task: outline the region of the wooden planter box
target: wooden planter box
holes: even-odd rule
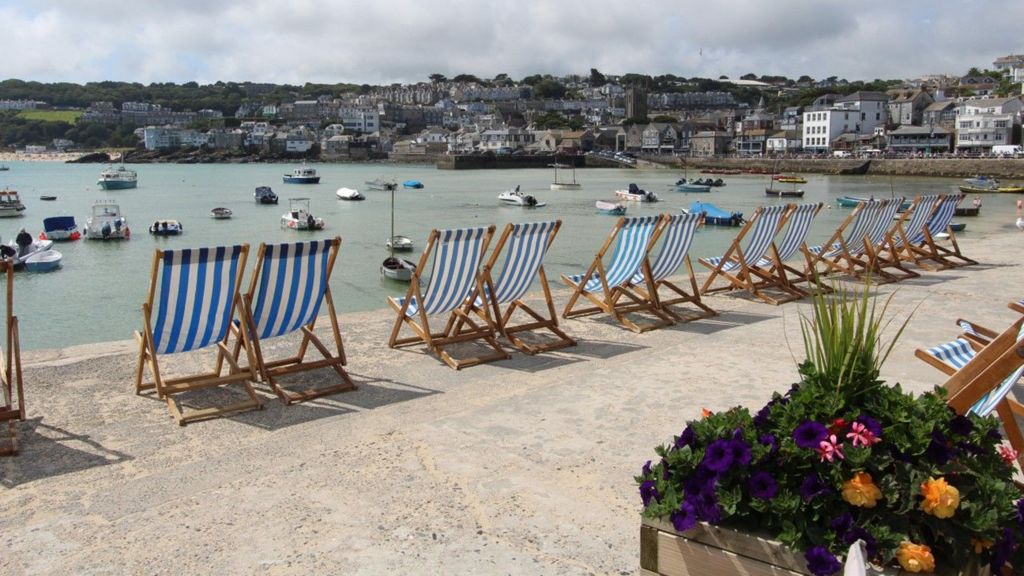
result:
[[[802,554],[795,553],[778,542],[730,529],[700,523],[693,529],[684,533],[676,532],[669,522],[644,519],[640,530],[640,574],[644,576],[708,576],[727,575],[762,576],[811,576]],[[900,570],[889,568],[883,570],[869,569],[869,576],[894,576],[907,574]],[[988,568],[972,567],[961,572],[958,576],[989,576]],[[936,574],[951,575],[955,573],[937,570]]]

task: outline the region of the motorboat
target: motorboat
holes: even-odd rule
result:
[[[23,259],[26,270],[30,272],[48,272],[56,269],[60,267],[62,258],[62,253],[52,249],[47,249],[34,252]]]
[[[627,190],[616,190],[615,193],[616,196],[625,200],[643,202],[655,202],[659,201],[657,194],[653,192],[641,189],[634,183],[630,183]]]
[[[44,232],[40,236],[41,239],[47,239],[55,241],[73,241],[81,238],[81,233],[73,216],[57,216],[43,219]]]
[[[627,205],[622,202],[616,203],[599,200],[595,202],[595,206],[599,214],[619,216],[626,214]]]
[[[424,185],[420,181],[416,180],[407,180],[402,183],[403,188],[420,189],[424,188]]]
[[[137,187],[138,180],[137,171],[126,168],[123,164],[117,168],[109,167],[105,170],[101,172],[97,183],[101,189],[108,190],[132,189]]]
[[[575,190],[582,189],[582,184],[578,183],[575,176],[575,163],[568,165],[556,162],[548,166],[555,168],[554,180],[550,186],[550,190]],[[567,181],[559,181],[558,172],[559,168],[571,168],[572,170],[572,178],[571,182]]]
[[[410,238],[400,235],[394,235],[386,240],[385,244],[388,249],[392,251],[405,252],[412,251],[414,248],[414,243]]]
[[[416,267],[414,263],[404,259],[391,256],[383,261],[381,268],[381,274],[389,279],[401,282],[410,282]]]
[[[966,185],[960,185],[958,187],[961,193],[967,194],[990,193],[1024,193],[1024,186],[1014,185],[1016,186],[1003,186],[995,185],[994,187],[986,185],[985,187],[978,187]]]
[[[290,210],[281,217],[281,226],[292,230],[307,231],[322,230],[325,225],[323,218],[314,217],[309,210],[309,198],[289,198],[290,206]]]
[[[369,180],[364,182],[368,189],[373,190],[386,190],[390,189],[389,187],[394,185],[394,183],[384,178],[377,178],[373,180]]]
[[[783,198],[784,197],[789,197],[802,198],[804,195],[804,190],[795,188],[791,190],[776,189],[771,187],[765,189],[766,196]]]
[[[149,233],[158,236],[173,236],[180,235],[183,231],[183,227],[179,221],[171,219],[156,220],[149,228]]]
[[[49,195],[42,195],[41,197],[40,195],[40,200],[45,201],[53,201],[57,200],[57,196]]]
[[[709,193],[711,186],[704,184],[698,184],[694,182],[688,182],[685,177],[678,180],[675,184],[675,190],[679,192],[698,193]]]
[[[122,214],[118,204],[108,200],[100,200],[93,204],[91,216],[86,221],[85,235],[87,239],[104,240],[129,239],[131,233],[125,218]]]
[[[18,192],[9,189],[5,189],[0,192],[0,217],[12,217],[21,216],[26,207],[21,201]]]
[[[355,201],[364,200],[365,196],[357,190],[345,187],[337,189],[336,193],[337,197],[341,200],[351,201]]]
[[[996,190],[999,186],[998,180],[993,177],[985,175],[977,175],[972,178],[965,178],[964,181],[968,187],[986,190]]]
[[[315,184],[319,183],[320,179],[316,169],[304,164],[301,166],[296,168],[289,174],[283,175],[283,183],[300,184]]]
[[[772,176],[772,180],[783,183],[791,183],[800,184],[807,183],[806,178],[800,176],[783,174],[777,174]]]
[[[254,189],[254,198],[258,204],[278,204],[278,197],[269,186],[259,186]]]
[[[3,254],[12,264],[15,268],[19,268],[24,265],[26,259],[35,254],[51,250],[53,245],[53,241],[48,239],[39,239],[24,247],[19,246],[14,240],[10,241],[4,248]]]
[[[501,204],[531,208],[535,208],[547,205],[540,202],[532,195],[522,193],[517,185],[514,189],[507,190],[498,194],[498,199]]]
[[[729,212],[718,207],[711,203],[696,201],[687,209],[682,210],[689,214],[700,213],[704,213],[704,222],[708,225],[731,227],[740,226],[744,221],[742,213],[738,212]]]
[[[232,211],[228,208],[224,207],[216,207],[211,210],[211,214],[212,218],[217,219],[230,219],[233,215]]]

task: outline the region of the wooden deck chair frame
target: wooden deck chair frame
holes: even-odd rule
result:
[[[642,296],[651,298],[660,310],[672,317],[675,322],[684,323],[716,316],[719,313],[703,303],[695,277],[689,252],[692,242],[694,230],[704,225],[705,214],[702,212],[697,215],[683,214],[670,215],[666,214],[662,222],[664,229],[660,235],[665,238],[654,263],[650,266],[654,282],[654,293],[648,294],[646,290],[647,285],[646,276],[639,271],[630,281],[631,286]],[[681,263],[685,263],[690,285],[689,293],[668,278],[676,273]],[[699,312],[683,316],[672,309],[673,305],[688,304],[699,308]],[[676,294],[666,299],[659,292],[663,286]],[[683,226],[694,227],[687,233]],[[692,217],[696,217],[696,221],[687,221]]]
[[[923,195],[915,198],[910,208],[902,213],[884,251],[884,256],[887,262],[894,260],[898,263],[911,263],[919,268],[927,269],[913,247],[917,243],[923,241],[925,228],[945,199],[945,195]],[[922,208],[922,204],[931,203],[930,208]]]
[[[1024,300],[1014,301],[1009,303],[1008,306],[1010,309],[1022,314],[1024,314]]]
[[[450,230],[432,230],[428,237],[427,244],[414,271],[405,297],[400,301],[388,297],[388,304],[398,313],[389,340],[389,348],[396,348],[419,343],[423,343],[445,363],[456,370],[466,367],[511,357],[496,340],[497,329],[490,315],[489,307],[482,306],[480,316],[482,324],[475,322],[465,305],[467,297],[484,289],[479,267],[496,227],[491,224],[483,231],[479,251],[473,258],[472,275],[472,286],[463,294],[458,294],[450,306],[444,306],[442,312],[449,315],[444,331],[435,332],[431,329],[423,291],[419,285],[437,245],[444,242],[443,236],[454,233],[459,234],[476,229]],[[453,358],[446,349],[450,345],[478,340],[485,342],[493,351],[484,355],[461,359]],[[411,337],[398,338],[403,325],[408,326],[416,335]],[[417,307],[411,318],[407,312],[415,299]],[[431,269],[431,281],[440,276],[441,270]],[[431,287],[427,286],[428,298]],[[436,264],[439,256],[435,255]]]
[[[786,220],[789,226],[786,230],[781,243],[772,241],[769,255],[761,259],[752,266],[771,279],[757,281],[754,286],[760,291],[781,283],[786,291],[805,296],[813,294],[825,294],[833,292],[832,288],[819,282],[816,270],[798,269],[786,262],[796,253],[804,254],[807,246],[806,239],[814,220],[824,206],[823,202],[794,205]],[[807,283],[807,288],[799,288],[799,283]],[[795,228],[803,225],[803,230]],[[815,288],[811,290],[810,285],[814,284]],[[802,223],[803,218],[807,219],[806,223]]]
[[[0,385],[3,395],[0,399],[3,403],[0,407],[0,422],[7,422],[8,437],[0,443],[0,455],[13,455],[18,453],[17,432],[17,422],[25,419],[25,406],[20,349],[20,341],[18,319],[13,313],[13,296],[14,286],[13,264],[9,261],[0,261],[0,272],[6,276],[6,294],[5,346],[0,352]]]
[[[192,421],[227,415],[263,407],[253,388],[253,383],[257,378],[251,347],[246,339],[244,346],[247,362],[245,366],[240,365],[228,345],[233,321],[241,315],[242,300],[239,291],[248,253],[249,245],[243,244],[238,246],[181,250],[156,250],[151,269],[151,279],[147,300],[143,305],[143,332],[135,331],[134,335],[140,346],[135,381],[136,395],[145,390],[155,389],[158,397],[166,401],[169,412],[180,426]],[[238,250],[236,269],[233,275],[224,275],[225,279],[233,282],[232,294],[225,294],[230,300],[222,328],[224,334],[202,346],[188,347],[181,351],[197,350],[213,345],[217,348],[216,364],[210,373],[174,378],[164,378],[160,369],[152,324],[159,274],[161,278],[161,293],[171,284],[166,277],[167,267],[176,256],[187,252],[201,255],[206,251],[212,251],[217,255],[222,249],[225,254]],[[175,398],[178,394],[233,384],[241,385],[249,400],[229,405],[184,411]],[[153,382],[144,382],[144,372],[147,365],[153,377]],[[182,301],[187,300],[187,296],[174,295]],[[228,373],[223,373],[225,362],[228,366]],[[190,307],[193,302],[182,302]],[[165,266],[161,267],[161,261],[165,261]],[[167,305],[161,300],[160,306]]]
[[[774,276],[756,266],[757,262],[771,251],[775,238],[785,225],[795,206],[791,204],[784,205],[760,206],[740,230],[722,257],[716,262],[712,262],[708,259],[700,258],[699,262],[711,270],[700,290],[701,294],[706,294],[729,290],[744,290],[766,303],[777,305],[802,298],[806,294],[781,282],[776,282]],[[774,229],[764,232],[771,236],[762,240],[767,242],[762,254],[746,254],[742,243],[750,232],[758,233],[759,223],[768,210],[781,210]],[[727,286],[711,287],[719,276],[729,281]],[[765,291],[769,288],[777,288],[783,292],[782,296],[772,296]],[[730,265],[734,265],[733,269],[726,269]]]
[[[330,287],[330,281],[342,239],[336,236],[328,240],[269,246],[263,243],[259,247],[253,272],[247,292],[243,296],[245,331],[238,330],[235,348],[236,359],[246,337],[250,339],[260,376],[287,405],[358,388],[344,369],[347,361]],[[327,250],[316,255],[327,258],[325,262],[317,261],[317,265],[323,265],[322,277],[317,278],[312,274],[307,274],[309,297],[304,303],[293,301],[275,305],[272,298],[290,295],[277,290],[269,284],[266,275],[272,273],[282,278],[287,273],[279,268],[272,272],[273,265],[268,263],[268,250],[276,260],[308,260],[312,249]],[[279,383],[278,376],[318,369],[330,366],[342,381],[338,384],[300,392],[288,390]],[[262,344],[265,339],[290,333],[299,330],[303,337],[295,355],[283,359],[267,360]],[[304,318],[281,317],[272,321],[283,327],[275,331],[270,325],[261,329],[254,313],[259,310],[264,319],[263,309],[272,308],[280,312],[284,307],[294,310],[294,304],[302,304],[309,321],[301,323]],[[333,353],[314,332],[321,304],[326,305],[334,347]],[[323,358],[313,361],[304,361],[311,343]],[[291,255],[276,257],[275,251],[290,251]],[[316,281],[320,286],[313,286]],[[290,323],[291,329],[285,328]]]
[[[635,333],[640,333],[674,324],[672,317],[663,311],[655,300],[646,296],[655,292],[648,255],[663,230],[662,222],[668,216],[663,214],[656,217],[619,218],[609,235],[584,274],[580,275],[578,283],[565,274],[561,275],[562,282],[574,290],[562,312],[562,317],[568,319],[604,312]],[[610,266],[606,268],[604,258],[610,248],[625,241],[619,238],[627,224],[640,226],[653,225],[639,260],[639,266],[623,274],[621,282],[609,282],[608,272],[615,267],[617,252],[613,254]],[[646,291],[643,295],[628,283],[641,269],[646,279]],[[656,318],[653,322],[638,324],[626,315],[640,312],[650,313]],[[581,296],[594,306],[576,309],[575,305]],[[587,285],[595,278],[600,282],[600,293],[592,289],[588,290]],[[628,301],[622,302],[623,296]]]
[[[819,276],[828,276],[834,274],[852,274],[853,270],[841,264],[843,254],[849,252],[849,244],[856,242],[863,246],[863,239],[869,228],[874,223],[881,205],[880,200],[861,201],[843,221],[828,240],[820,245],[820,251],[815,253],[812,248],[806,246],[801,248],[805,255],[807,273]],[[819,273],[818,265],[824,265],[825,269]],[[861,237],[855,238],[856,234]],[[853,230],[849,231],[852,225]]]
[[[965,199],[963,194],[945,196],[945,201],[952,204],[952,209],[943,231],[947,234],[952,248],[941,245],[935,237],[939,232],[933,230],[933,226],[927,224],[924,231],[924,242],[915,247],[916,253],[924,259],[936,262],[940,269],[958,267],[978,264],[978,262],[963,255],[960,249],[954,232],[949,224],[957,206]],[[938,207],[935,214],[939,213]]]
[[[888,204],[881,208],[874,228],[863,240],[865,250],[857,262],[863,267],[857,275],[864,280],[877,284],[883,284],[918,277],[919,274],[904,267],[901,261],[896,255],[896,238],[900,238],[903,223],[919,216],[913,211],[921,201],[921,197],[915,198],[910,209],[899,215],[897,220],[892,221],[905,198],[900,197],[887,200]],[[931,212],[935,212],[933,204]]]
[[[560,329],[550,289],[542,261],[558,233],[562,223],[560,219],[551,223],[507,224],[495,244],[489,259],[482,270],[486,299],[476,293],[467,300],[467,305],[473,312],[480,314],[480,305],[490,305],[498,332],[522,352],[532,355],[577,345],[576,341]],[[523,234],[538,233],[547,233],[547,239],[543,247],[534,247],[541,251],[534,276],[539,278],[548,315],[544,316],[525,303],[522,297],[534,277],[521,277],[522,282],[511,299],[501,303],[495,295],[502,294],[501,286],[497,285],[492,275],[498,260],[509,240],[520,230]],[[547,342],[531,344],[518,337],[518,333],[546,330],[554,334],[555,339]],[[510,321],[518,309],[533,319],[529,322],[514,324]],[[504,267],[514,266],[509,253]],[[501,281],[511,270],[503,269]],[[550,229],[542,230],[545,225],[550,225]]]

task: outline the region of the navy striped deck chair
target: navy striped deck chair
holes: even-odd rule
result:
[[[780,282],[770,282],[775,278],[754,265],[769,254],[775,238],[785,224],[788,216],[794,207],[790,203],[759,207],[741,229],[722,257],[699,258],[699,262],[711,270],[699,292],[706,294],[727,290],[743,290],[768,303],[776,305],[801,298],[805,294]],[[770,286],[779,290],[782,294],[770,294],[762,288]],[[720,277],[728,281],[728,285],[714,287],[715,282]]]
[[[927,224],[931,219],[944,197],[940,195],[923,195],[915,198],[910,208],[902,214],[890,239],[884,255],[889,260],[912,263],[919,267],[923,267],[920,263],[920,259],[912,247],[924,242],[924,231]]]
[[[620,218],[585,273],[574,275],[561,275],[562,281],[574,290],[562,313],[565,319],[604,312],[610,315],[629,329],[638,333],[673,324],[672,317],[661,310],[653,299],[636,291],[630,282],[638,272],[643,272],[646,279],[646,294],[655,294],[655,288],[648,257],[663,228],[662,222],[668,215]],[[644,312],[654,315],[655,321],[642,324],[635,323],[628,314]],[[594,305],[586,308],[575,308],[577,302],[581,296]],[[607,265],[604,261],[605,256],[614,243],[614,249]]]
[[[883,203],[878,200],[868,200],[858,204],[825,243],[817,246],[809,247],[804,250],[807,262],[806,274],[818,274],[818,264],[825,264],[822,274],[842,273],[853,274],[856,270],[849,267],[847,255],[861,254],[864,249],[864,239],[876,222]]]
[[[355,385],[345,370],[346,358],[329,283],[341,242],[340,236],[330,239],[282,244],[260,245],[248,291],[243,296],[247,332],[239,336],[250,338],[260,375],[287,404],[354,389]],[[300,391],[287,390],[276,377],[330,366],[342,381],[335,385]],[[264,342],[269,339],[297,332],[302,334],[297,353],[287,358],[268,360]],[[325,304],[330,333],[333,338],[333,351],[314,333],[318,315]],[[310,343],[323,357],[313,361],[304,361]]]
[[[1024,374],[1024,317],[1020,317],[1006,330],[993,338],[985,345],[963,337],[949,343],[915,351],[916,356],[951,376],[944,385],[948,393],[947,404],[959,414],[971,412],[984,416],[996,410],[1011,446],[1024,457],[1024,435],[1016,421],[1017,416],[1024,417],[1024,406],[1012,396],[1011,392]]]
[[[498,331],[518,349],[528,354],[535,354],[576,345],[576,341],[559,328],[557,315],[542,262],[561,225],[561,220],[515,224],[508,223],[495,244],[489,260],[483,267],[484,293],[473,297],[470,301],[475,312],[485,305],[491,308]],[[522,300],[535,278],[539,278],[547,310],[546,317],[529,306]],[[555,339],[537,343],[529,343],[519,337],[516,333],[537,331],[545,328],[554,335]],[[516,324],[510,322],[518,309],[533,319],[529,322]],[[505,257],[500,274],[496,282],[492,275],[498,260],[503,253]]]
[[[7,422],[8,437],[0,440],[0,455],[17,455],[17,422],[25,419],[25,408],[20,351],[20,340],[18,328],[18,319],[13,313],[13,297],[14,285],[13,264],[8,260],[0,261],[0,273],[4,274],[6,287],[5,302],[5,346],[0,352],[0,389],[2,389],[0,400],[0,422]]]
[[[398,313],[389,340],[389,347],[394,348],[422,342],[445,363],[456,370],[465,367],[510,357],[496,341],[496,330],[487,306],[480,308],[481,323],[477,323],[468,311],[467,299],[484,291],[479,267],[496,227],[485,227],[443,230],[433,230],[428,237],[426,247],[412,276],[409,288],[404,298],[388,298],[389,305]],[[482,355],[466,358],[455,358],[445,349],[450,345],[481,340],[491,349]],[[448,319],[444,331],[432,332],[428,316],[447,315]],[[407,326],[416,334],[412,337],[398,338],[403,325]],[[425,291],[421,287],[421,281],[427,274],[429,265],[429,279]]]
[[[848,255],[850,267],[856,276],[870,282],[877,284],[889,283],[919,276],[920,275],[902,266],[899,260],[891,255],[893,240],[899,229],[899,221],[906,217],[906,213],[898,217],[898,211],[904,200],[903,196],[884,200],[874,223],[863,239],[863,250],[860,254]]]
[[[755,286],[760,290],[780,284],[804,296],[814,293],[827,293],[833,291],[830,287],[820,284],[816,275],[808,273],[806,269],[798,269],[788,262],[793,256],[807,248],[806,239],[815,218],[823,207],[822,202],[795,205],[787,217],[781,243],[773,242],[770,253],[757,261],[753,266],[771,279],[758,281]],[[805,282],[809,285],[807,289],[797,287],[797,285]],[[817,287],[814,291],[808,289],[812,283]]]
[[[663,227],[660,251],[650,267],[654,290],[649,296],[656,304],[658,308],[670,316],[677,322],[687,322],[714,316],[718,313],[702,302],[694,275],[689,252],[697,228],[704,224],[704,212],[697,213],[666,215],[662,222]],[[689,292],[667,279],[674,275],[685,262],[686,269],[690,284]],[[642,268],[630,280],[631,285],[639,294],[646,295],[647,278]],[[672,309],[671,306],[684,303],[692,305],[700,310],[695,313],[688,313],[685,317]],[[659,291],[663,286],[676,294],[664,299]]]
[[[136,377],[136,393],[154,388],[159,397],[165,400],[171,414],[181,426],[192,421],[263,407],[252,386],[256,373],[250,346],[244,346],[248,362],[246,366],[241,366],[227,345],[233,321],[241,311],[240,284],[248,253],[248,244],[235,246],[176,250],[159,250],[155,252],[147,301],[143,305],[143,330],[134,332],[140,347]],[[215,345],[217,352],[215,368],[209,373],[167,379],[161,374],[159,356],[200,350]],[[179,394],[232,384],[240,385],[248,398],[244,402],[208,408],[184,410],[175,397]],[[153,382],[143,382],[144,369],[148,365],[153,378]]]
[[[965,196],[961,194],[955,194],[944,197],[924,230],[924,236],[922,242],[912,247],[924,260],[934,262],[934,269],[943,269],[977,264],[978,262],[963,255],[956,240],[956,236],[950,225],[958,205],[964,200]],[[944,246],[941,242],[943,234],[947,237],[951,247]]]

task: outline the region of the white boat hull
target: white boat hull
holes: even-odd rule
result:
[[[60,267],[62,258],[62,254],[56,250],[48,249],[35,252],[26,257],[23,261],[27,270],[31,272],[46,272],[54,270]]]
[[[577,190],[582,189],[582,185],[578,183],[556,183],[551,183],[550,188],[552,190]]]
[[[353,189],[342,187],[344,188],[340,188],[336,191],[336,195],[340,200],[353,201],[360,201],[365,199],[364,195],[358,191]]]
[[[410,282],[416,266],[410,261],[398,258],[387,258],[381,266],[381,274],[389,279],[402,282]]]
[[[400,251],[404,252],[413,250],[414,244],[412,240],[407,237],[397,235],[385,241],[386,248],[396,251]]]

